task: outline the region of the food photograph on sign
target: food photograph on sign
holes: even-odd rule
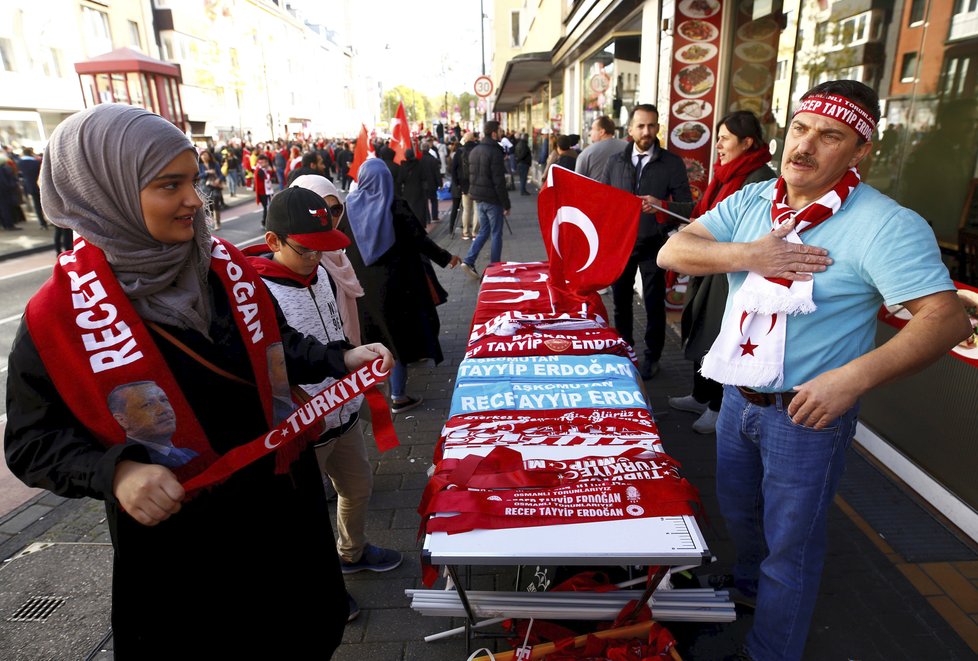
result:
[[[676,59],[683,64],[695,64],[704,62],[712,59],[717,55],[718,51],[717,47],[711,43],[701,42],[695,42],[679,48],[676,53]]]
[[[704,145],[710,140],[710,131],[706,124],[698,121],[688,121],[680,124],[672,130],[672,140],[674,145],[680,149],[689,150],[695,149]]]
[[[682,96],[688,98],[696,98],[704,95],[712,89],[715,83],[715,76],[712,70],[708,67],[704,65],[692,65],[681,68],[675,77],[674,84],[675,91]]]
[[[685,15],[694,18],[708,18],[718,14],[721,8],[719,0],[682,0],[679,5],[679,11]]]
[[[739,93],[745,96],[755,96],[763,94],[769,90],[773,83],[773,76],[770,70],[763,66],[756,64],[745,64],[734,72],[732,79],[733,88]]]
[[[707,21],[694,19],[681,22],[678,27],[678,32],[682,37],[691,41],[712,41],[719,36],[719,29]]]
[[[713,106],[710,102],[699,99],[684,99],[673,104],[672,109],[673,114],[679,119],[686,121],[691,120],[699,120],[711,114],[713,110]]]
[[[707,183],[707,171],[704,165],[699,161],[693,158],[687,157],[683,157],[683,161],[686,169],[688,179],[691,184],[699,182],[700,183]]]

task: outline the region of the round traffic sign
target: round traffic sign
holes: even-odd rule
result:
[[[494,87],[492,80],[488,76],[482,75],[475,80],[474,89],[476,95],[482,98],[486,98],[492,94]]]

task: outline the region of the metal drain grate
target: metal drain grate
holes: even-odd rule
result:
[[[48,596],[31,597],[28,601],[18,608],[14,615],[7,619],[11,622],[44,622],[59,607],[66,602],[66,597]]]

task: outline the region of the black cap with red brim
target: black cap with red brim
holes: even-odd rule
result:
[[[320,251],[331,251],[343,249],[350,245],[350,240],[346,235],[334,229],[327,205],[323,198],[308,189],[295,187],[285,189],[274,196],[269,206],[266,222],[268,231],[289,237],[308,249]]]

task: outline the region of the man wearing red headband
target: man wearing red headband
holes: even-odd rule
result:
[[[870,389],[922,369],[967,336],[970,329],[927,221],[861,181],[856,167],[872,149],[872,135],[880,115],[878,97],[872,89],[856,81],[829,81],[806,92],[787,129],[779,179],[745,187],[672,237],[658,254],[659,266],[694,275],[728,272],[730,290],[721,332],[703,362],[702,374],[726,384],[717,427],[717,490],[721,511],[737,549],[732,585],[757,605],[752,628],[738,658],[782,661],[801,658],[818,590],[826,543],[826,515],[844,469],[844,456],[855,431],[859,397]],[[904,329],[882,346],[874,348],[877,311],[882,303],[904,305],[914,316]]]

